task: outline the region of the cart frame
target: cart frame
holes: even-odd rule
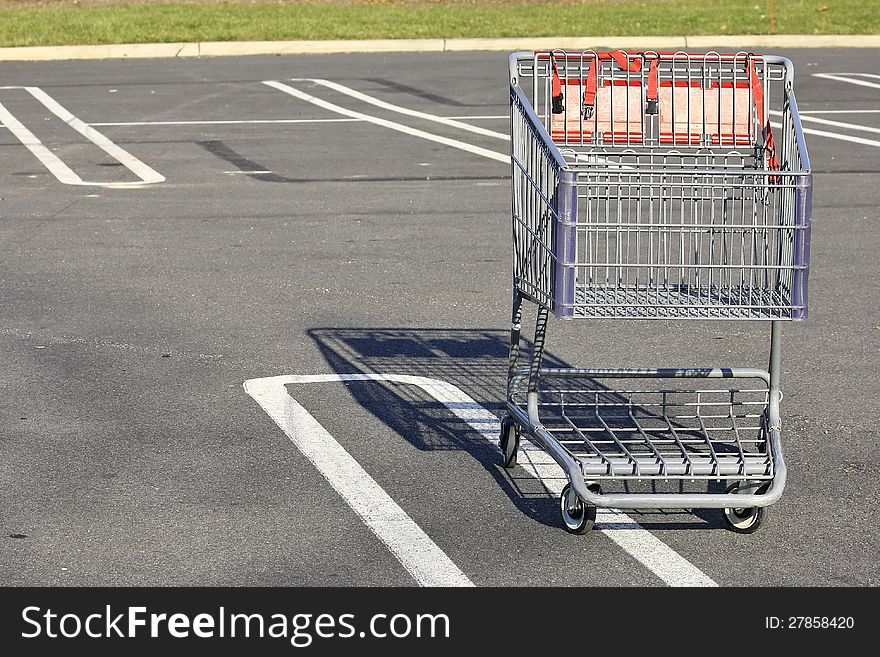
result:
[[[645,66],[617,73],[643,101],[658,60],[671,76],[684,60],[693,68],[723,60],[736,89],[743,61],[763,86],[748,88],[750,139],[746,145],[739,136],[692,137],[689,129],[684,143],[661,143],[655,109],[638,118],[639,135],[629,128],[631,109],[626,107],[626,129],[602,134],[592,108],[554,128],[555,142],[547,127],[564,108],[559,103],[558,67],[563,69],[563,93],[574,85],[579,95],[589,68],[601,71],[601,54],[554,51],[547,53],[513,53],[509,57],[513,187],[514,288],[505,416],[500,439],[505,467],[514,466],[521,434],[548,452],[570,480],[560,502],[567,530],[580,534],[592,526],[596,507],[633,508],[723,508],[729,528],[749,533],[761,525],[763,508],[780,500],[788,477],[781,446],[781,323],[806,318],[812,191],[812,175],[794,95],[792,62],[780,56],[625,53],[614,58],[623,65],[642,56]],[[698,320],[770,320],[769,368],[542,368],[550,312],[562,319],[603,318]],[[728,414],[732,438],[718,441],[700,414],[708,391],[693,390],[697,401],[680,404],[697,410],[686,417],[700,426],[683,442],[664,389],[652,429],[634,415],[636,394],[627,390],[616,399],[595,390],[573,406],[591,425],[568,418],[564,391],[555,402],[542,398],[542,384],[553,379],[575,387],[580,380],[687,380],[730,379],[730,385],[757,381],[765,392],[758,413],[739,414],[744,407],[730,390],[730,400],[715,404]],[[727,492],[603,492],[597,484],[605,480],[650,482],[700,479],[734,482]],[[685,252],[685,235],[712,233],[729,243],[739,236],[742,254],[738,261],[732,246],[720,256],[714,245],[708,253]],[[770,79],[782,85],[782,129],[774,153],[769,129]],[[521,349],[523,301],[537,304],[533,348],[526,364]],[[673,224],[657,216],[671,207],[711,207],[711,227],[700,213]],[[763,217],[763,223],[730,220],[729,205],[745,216]],[[630,247],[630,235],[651,234],[651,246]],[[748,441],[737,424],[742,417],[756,418]],[[661,253],[661,239],[680,241],[680,247]],[[545,426],[549,408],[563,428]],[[663,191],[670,184],[681,190],[679,199]],[[606,194],[605,205],[591,205],[596,194]],[[685,283],[703,274],[710,285]],[[531,77],[531,99],[520,83]],[[763,234],[761,248],[745,248]],[[687,87],[713,89],[704,81]],[[580,100],[571,94],[564,98],[566,105]],[[713,185],[723,191],[701,194]],[[610,427],[605,411],[619,424]],[[591,247],[604,239],[605,249]],[[771,289],[776,296],[758,294]]]

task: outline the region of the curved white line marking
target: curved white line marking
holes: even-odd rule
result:
[[[246,381],[243,388],[269,415],[297,447],[315,466],[331,485],[393,554],[421,586],[474,586],[471,581],[338,442],[314,418],[310,413],[288,394],[284,386],[291,383],[310,382],[294,377],[274,377]]]
[[[126,188],[163,182],[165,177],[76,117],[51,97],[38,87],[20,86],[7,86],[0,89],[18,89],[26,91],[60,119],[93,143],[128,169],[141,180],[134,182],[100,182],[84,181],[53,153],[29,130],[4,107],[0,103],[0,119],[7,127],[47,168],[61,183],[73,185],[102,186],[112,188]]]
[[[482,128],[458,121],[452,118],[427,113],[396,105],[383,101],[338,83],[326,79],[308,78],[294,78],[290,80],[296,82],[301,81],[310,82],[321,85],[369,104],[398,113],[435,122],[466,131],[507,141],[510,137],[507,134]]]
[[[292,421],[281,411],[289,400],[298,406],[286,392],[284,385],[328,382],[363,381],[379,381],[415,385],[444,405],[457,417],[468,424],[488,442],[497,445],[500,432],[500,423],[497,417],[457,387],[444,381],[421,376],[385,374],[325,374],[321,375],[288,375],[249,380],[244,385],[246,391],[254,397],[291,439],[301,430],[296,423],[302,416],[293,416]],[[604,533],[626,552],[670,586],[717,586],[716,582],[640,525],[634,519],[620,511],[599,509],[595,529]],[[522,441],[519,453],[519,462],[525,470],[537,479],[554,495],[560,495],[567,480],[564,472],[547,454],[527,441]],[[320,452],[329,435],[325,433],[324,440],[311,447]],[[351,505],[363,503],[360,499],[348,500]],[[257,390],[263,402],[253,394]],[[341,451],[350,459],[347,452]]]
[[[409,126],[348,109],[321,99],[280,82],[268,80],[263,83],[290,95],[328,110],[342,115],[360,119],[367,122],[400,132],[438,143],[442,144],[508,164],[510,163],[510,156],[460,141],[409,127]]]

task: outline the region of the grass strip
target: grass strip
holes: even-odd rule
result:
[[[769,0],[600,0],[577,3],[541,2],[418,3],[362,3],[318,2],[269,4],[257,3],[162,3],[85,6],[68,5],[24,6],[0,2],[0,46],[75,45],[166,42],[421,38],[476,38],[564,36],[666,36],[770,33]],[[860,0],[777,0],[773,7],[774,34],[880,34],[880,2]]]

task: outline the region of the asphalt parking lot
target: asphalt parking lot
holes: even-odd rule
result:
[[[879,454],[875,433],[880,397],[880,284],[876,268],[880,145],[880,52],[873,50],[780,51],[796,64],[796,89],[815,175],[809,320],[783,327],[783,441],[789,472],[788,487],[759,533],[740,536],[724,529],[720,512],[636,512],[577,537],[562,531],[555,497],[524,468],[502,469],[487,414],[502,414],[511,292],[507,53],[327,55],[0,64],[0,354],[3,360],[0,447],[0,585],[185,585],[324,586],[421,584],[639,586],[663,585],[877,586]],[[547,350],[559,362],[586,366],[766,366],[769,329],[762,324],[598,322],[551,323]],[[432,388],[402,377],[428,377],[456,388]],[[454,409],[471,402],[478,412],[470,422]]]

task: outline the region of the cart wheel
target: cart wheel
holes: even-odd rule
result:
[[[560,497],[560,511],[565,529],[570,533],[580,535],[587,533],[594,526],[597,510],[595,506],[586,504],[580,499],[570,483],[564,487]],[[589,487],[591,491],[600,492],[598,485],[594,484]]]
[[[505,418],[502,422],[501,429],[500,446],[502,454],[502,460],[504,468],[514,468],[517,464],[517,456],[520,440],[520,431],[519,427],[514,421],[509,418]]]
[[[764,507],[755,507],[751,508],[723,508],[724,519],[729,529],[737,533],[750,534],[758,530],[764,521],[766,513]],[[730,485],[727,489],[725,493],[735,493],[742,485],[738,482]],[[763,494],[769,488],[769,484],[765,484],[756,489],[756,494]]]

